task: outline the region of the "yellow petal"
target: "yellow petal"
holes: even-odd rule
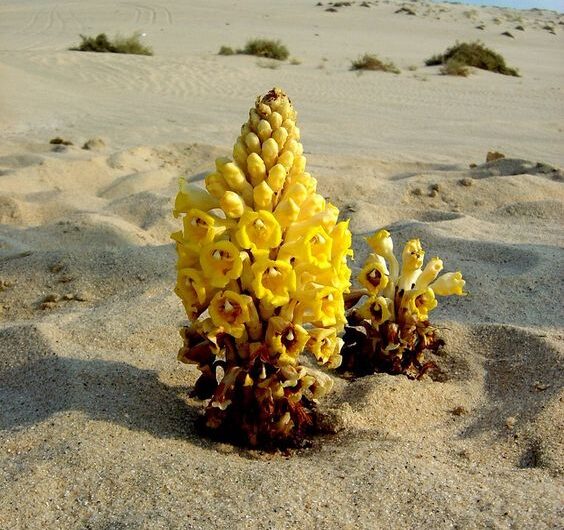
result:
[[[383,257],[373,254],[366,262],[360,272],[358,277],[360,284],[364,286],[371,294],[377,294],[384,290],[388,283],[389,279],[389,272]]]
[[[326,365],[330,368],[337,368],[341,363],[342,359],[340,351],[343,344],[343,340],[337,337],[336,328],[314,328],[307,331],[310,337],[307,344],[307,348],[312,352],[320,364]]]
[[[205,178],[205,183],[207,191],[214,197],[217,199],[221,198],[225,192],[229,190],[229,188],[225,180],[221,174],[216,172],[208,174]]]
[[[431,282],[433,282],[443,268],[443,263],[441,259],[436,256],[429,261],[416,281],[414,289],[417,290],[423,290],[427,288]]]
[[[238,218],[242,215],[245,210],[245,203],[242,197],[236,193],[232,191],[226,191],[220,201],[220,205],[226,216],[232,218]]]
[[[429,286],[436,294],[441,296],[458,295],[465,295],[464,288],[466,282],[463,278],[461,272],[455,272],[451,273],[447,273],[442,275]]]
[[[214,325],[236,338],[240,338],[246,330],[245,323],[250,319],[249,308],[252,303],[251,297],[245,295],[241,295],[232,291],[226,290],[217,293],[212,299],[209,306],[209,313]]]
[[[183,178],[179,179],[180,189],[176,197],[174,210],[173,212],[176,218],[181,213],[187,213],[190,209],[195,208],[205,211],[218,207],[218,202],[216,198],[209,194],[206,190],[195,184],[187,183]]]
[[[275,217],[269,212],[262,210],[257,212],[249,210],[244,213],[239,222],[235,237],[240,246],[245,249],[258,250],[268,250],[278,247],[281,241],[281,228]]]
[[[372,296],[366,300],[359,309],[358,312],[360,316],[370,321],[374,326],[378,326],[391,319],[392,314],[391,311],[391,305],[392,301],[382,296]]]
[[[282,306],[288,303],[291,295],[296,291],[296,281],[295,272],[292,267],[288,262],[280,260],[271,260],[261,256],[252,266],[253,278],[252,285],[257,298],[274,307]]]
[[[211,243],[203,247],[200,256],[200,264],[205,275],[209,280],[212,286],[222,288],[226,286],[230,280],[236,279],[240,277],[242,270],[242,260],[237,248],[232,242],[224,240]]]
[[[300,209],[299,207],[293,199],[290,198],[280,201],[278,205],[275,209],[274,214],[282,228],[286,228],[293,222],[297,219]]]

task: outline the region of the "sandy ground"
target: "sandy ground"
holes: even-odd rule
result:
[[[356,4],[330,12],[312,2],[206,1],[148,3],[4,1],[0,1],[0,495],[0,529],[217,529],[558,528],[563,526],[564,416],[562,405],[563,314],[562,305],[564,194],[562,182],[564,114],[563,17],[555,13],[409,2],[416,16],[395,12],[403,4],[371,1],[368,8]],[[362,236],[387,226],[397,243],[419,236],[429,255],[441,255],[448,270],[463,270],[470,296],[444,300],[434,314],[447,346],[437,360],[445,375],[439,380],[413,381],[381,374],[348,382],[335,378],[335,390],[320,409],[345,429],[317,439],[313,447],[285,456],[245,450],[203,439],[193,426],[203,404],[188,397],[198,371],[176,362],[183,311],[173,291],[175,256],[168,234],[178,227],[170,212],[179,174],[201,180],[217,156],[227,154],[255,97],[276,85],[284,87],[296,105],[310,172],[319,179],[320,189],[351,219],[358,269],[366,254]],[[499,52],[523,74],[519,79],[479,71],[468,78],[440,77],[437,67],[425,67],[423,60],[459,40],[479,39]],[[155,50],[153,57],[68,52],[80,33],[130,33],[139,29]],[[220,45],[241,46],[253,36],[281,38],[301,64],[269,68],[252,56],[217,57]],[[366,51],[394,60],[402,74],[349,72],[350,61]],[[509,158],[484,165],[487,150],[502,151]],[[66,148],[48,144],[55,135],[74,143]],[[87,150],[81,147],[92,136],[104,139]]]

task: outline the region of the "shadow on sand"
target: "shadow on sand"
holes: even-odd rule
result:
[[[199,411],[181,398],[187,394],[187,388],[168,386],[160,381],[157,372],[138,368],[122,362],[99,360],[85,360],[52,356],[32,360],[22,365],[0,371],[0,429],[14,429],[39,423],[57,413],[68,411],[81,411],[94,420],[101,420],[121,425],[133,430],[144,431],[161,438],[177,438],[194,440],[197,436],[195,424]]]

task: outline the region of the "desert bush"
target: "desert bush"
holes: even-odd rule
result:
[[[441,66],[440,73],[443,75],[447,75],[467,77],[470,73],[470,70],[468,66],[454,59],[451,59]]]
[[[232,55],[235,53],[233,49],[231,47],[227,46],[221,46],[218,53],[220,55]]]
[[[140,33],[135,33],[129,37],[117,36],[111,41],[105,33],[99,33],[96,37],[81,35],[81,42],[77,47],[69,48],[74,51],[98,52],[146,55],[153,55],[153,51],[150,47],[146,46],[140,42]]]
[[[248,40],[244,48],[237,51],[237,53],[278,60],[286,60],[289,56],[289,52],[287,48],[280,40],[260,39],[253,39]]]
[[[463,65],[477,68],[505,75],[516,76],[520,76],[517,70],[506,65],[505,60],[501,55],[484,46],[480,41],[469,43],[457,43],[453,46],[449,48],[442,54],[434,55],[425,61],[426,66],[445,64],[450,60],[454,60]]]
[[[401,72],[393,62],[385,62],[378,58],[378,56],[373,54],[366,53],[357,59],[351,62],[351,70],[362,70],[381,71],[398,74]]]

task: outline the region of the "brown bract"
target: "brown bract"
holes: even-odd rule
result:
[[[362,318],[353,308],[347,315],[348,324],[345,328],[344,338],[345,343],[341,351],[343,359],[339,372],[349,372],[361,376],[381,372],[393,374],[403,374],[413,379],[417,379],[429,371],[438,369],[434,363],[425,360],[425,351],[435,352],[444,342],[437,336],[437,330],[427,321],[418,321],[415,316],[404,311],[399,315],[396,322],[387,321],[379,325],[375,325],[370,321]]]

